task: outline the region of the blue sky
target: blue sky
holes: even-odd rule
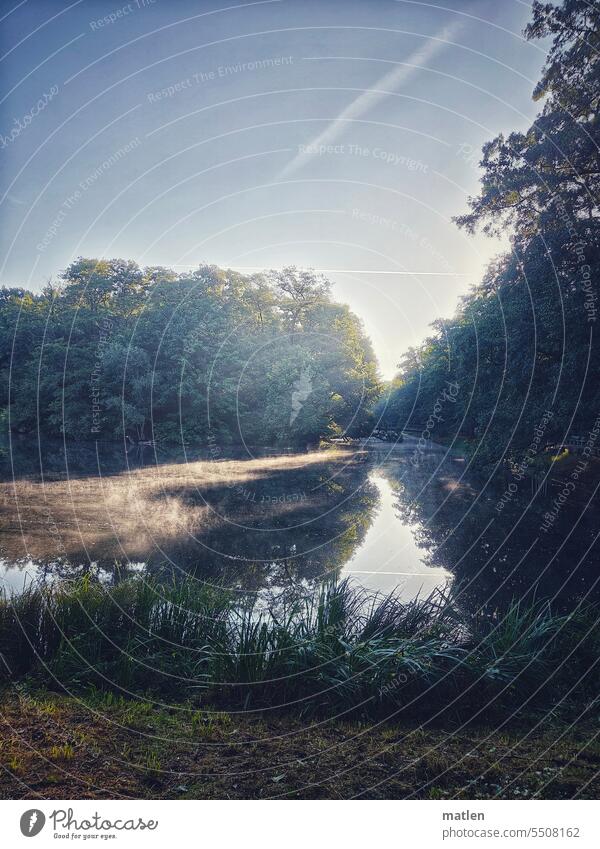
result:
[[[503,243],[464,234],[449,219],[465,209],[467,196],[477,192],[479,147],[496,133],[527,127],[538,108],[530,98],[544,58],[543,45],[524,42],[521,32],[529,16],[529,4],[514,0],[447,0],[438,4],[399,0],[274,0],[250,3],[161,0],[55,2],[51,0],[4,0],[0,5],[2,93],[0,108],[1,283],[39,288],[78,255],[131,258],[143,265],[193,266],[203,261],[240,268],[277,267],[290,264],[328,270],[336,296],[360,314],[374,343],[385,376],[390,378],[403,350],[425,337],[430,320],[453,313],[458,298],[478,276]]]

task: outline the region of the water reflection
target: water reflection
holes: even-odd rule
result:
[[[0,506],[0,572],[7,587],[19,590],[26,575],[54,579],[92,572],[107,583],[141,570],[187,572],[204,581],[251,591],[276,590],[286,586],[309,587],[334,574],[347,575],[371,589],[397,591],[407,599],[457,581],[463,599],[471,606],[501,607],[514,597],[556,597],[565,608],[596,592],[595,539],[600,529],[595,501],[583,487],[563,506],[553,527],[540,531],[553,496],[552,486],[533,497],[524,481],[500,510],[502,482],[486,486],[466,472],[466,464],[437,447],[416,456],[409,438],[399,448],[361,451],[339,450],[301,454],[264,452],[254,457],[229,451],[216,461],[208,454],[125,453],[110,446],[45,446],[39,453],[15,441],[0,463],[2,502]]]
[[[362,543],[377,505],[378,489],[369,482],[365,458],[344,450],[256,457],[227,458],[216,462],[206,457],[161,457],[162,462],[121,467],[99,447],[97,456],[85,457],[80,448],[60,460],[60,450],[54,449],[37,472],[29,456],[22,465],[14,464],[22,473],[3,485],[3,501],[0,513],[1,547],[6,578],[13,588],[23,582],[18,573],[68,577],[94,571],[105,580],[138,568],[141,562],[154,571],[171,569],[193,573],[203,580],[251,590],[318,581],[339,569]]]
[[[419,526],[402,520],[400,506],[405,495],[404,486],[400,479],[406,470],[403,461],[389,461],[368,476],[370,481],[378,490],[378,506],[376,514],[362,545],[358,547],[342,571],[342,575],[356,577],[366,588],[388,593],[396,590],[404,599],[428,595],[437,588],[447,586],[453,575],[445,566],[427,565],[423,548],[418,542]]]
[[[400,463],[386,469],[390,479],[398,480],[396,506],[400,523],[412,528],[425,566],[451,570],[464,602],[471,607],[503,608],[515,598],[530,602],[539,599],[551,599],[557,608],[569,609],[581,601],[598,599],[600,584],[597,566],[600,520],[594,471],[563,504],[557,522],[548,529],[545,519],[563,485],[552,471],[541,490],[530,479],[481,482],[468,475],[465,460],[431,454],[420,459],[419,475],[407,474]],[[509,483],[512,490],[510,499],[502,499]]]

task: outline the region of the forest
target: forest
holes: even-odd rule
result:
[[[491,138],[473,163],[481,184],[456,212],[457,236],[482,232],[507,244],[448,319],[436,318],[425,341],[401,353],[394,378],[385,382],[363,322],[321,273],[292,266],[250,274],[206,263],[189,272],[98,255],[99,230],[84,257],[65,248],[53,277],[31,291],[16,284],[0,288],[0,798],[47,800],[226,799],[415,799],[444,801],[449,811],[475,800],[593,799],[598,797],[600,613],[598,487],[600,468],[600,351],[597,336],[600,255],[600,0],[533,1],[524,37],[539,48],[532,125]],[[512,5],[520,9],[505,21],[523,27],[524,5],[481,0],[472,16],[463,4],[392,3],[390,23],[402,14],[402,42],[391,27],[364,51],[383,58],[393,32],[396,69],[383,72],[384,86],[409,80],[415,127],[437,103],[443,41],[449,69],[465,67],[480,84],[489,65],[507,59],[489,76],[498,91],[532,47],[497,23]],[[306,28],[297,25],[304,4],[277,4],[276,37],[287,48],[285,20],[302,53],[335,72],[339,44],[383,30],[379,6],[325,2],[311,5]],[[342,90],[344,107],[324,138],[372,108],[359,137],[369,139],[377,107],[409,112],[400,91],[379,90],[367,71],[360,93]],[[72,74],[86,53],[80,46],[59,79],[85,79],[86,97],[108,126],[116,121],[101,99],[123,105],[94,62]],[[181,30],[170,30],[180,4],[156,4],[164,25],[152,31],[179,57]],[[128,82],[149,70],[147,48],[118,62],[117,47],[105,54]],[[221,32],[223,66],[232,68],[243,26],[236,17]],[[452,22],[423,37],[405,29],[417,13]],[[459,119],[471,120],[470,80],[455,77]],[[280,84],[287,106],[276,109],[278,134],[286,114],[300,116],[291,81]],[[579,821],[543,819],[534,836],[556,837]],[[153,165],[149,187],[139,182],[135,204],[163,198]],[[319,104],[325,76],[301,94],[334,116],[333,101]],[[204,104],[191,138],[218,124]],[[271,208],[262,232],[271,248],[304,242],[274,240]],[[321,161],[304,163],[308,184],[321,186]],[[341,181],[345,192],[358,182],[355,157]],[[203,40],[214,14],[237,8],[198,13]],[[218,191],[239,210],[237,196],[219,176]],[[263,37],[262,10],[246,9],[253,27]],[[334,207],[333,166],[322,195]],[[165,135],[159,135],[157,165],[167,163]],[[158,110],[154,132],[176,122]],[[184,200],[192,210],[200,194],[194,182]],[[461,30],[459,15],[486,27]],[[215,135],[218,156],[227,157],[225,139]],[[243,96],[230,101],[241,123]],[[478,65],[460,65],[459,47]],[[252,93],[252,124],[262,114]],[[172,73],[190,73],[185,57]],[[196,38],[191,17],[179,21]],[[416,98],[420,83],[433,101]],[[26,176],[37,188],[41,171]],[[196,96],[218,99],[208,87]],[[399,312],[406,290],[396,290]]]
[[[455,218],[458,226],[472,232],[479,227],[491,235],[510,232],[510,249],[491,263],[482,281],[462,298],[454,318],[434,321],[430,337],[402,355],[397,376],[385,387],[380,379],[374,352],[359,320],[348,307],[332,300],[330,283],[318,274],[293,268],[249,276],[207,265],[185,274],[122,260],[77,259],[39,294],[6,287],[0,293],[0,368],[2,375],[0,404],[13,431],[95,440],[127,439],[190,443],[304,445],[332,436],[366,436],[375,428],[424,432],[429,440],[455,442],[476,456],[477,468],[488,472],[507,460],[517,463],[538,432],[535,450],[595,431],[600,403],[600,349],[593,333],[598,315],[597,277],[600,264],[599,71],[597,53],[600,13],[596,5],[569,0],[561,6],[536,3],[525,35],[529,40],[551,39],[547,61],[532,97],[544,105],[528,130],[497,136],[482,148],[480,194],[470,199],[468,212]]]
[[[481,161],[481,194],[469,200],[469,211],[455,219],[458,226],[472,233],[479,226],[488,234],[510,233],[510,249],[489,266],[483,280],[463,298],[453,319],[434,321],[432,334],[421,345],[404,353],[397,375],[379,405],[378,414],[390,425],[428,431],[432,439],[458,440],[475,454],[478,467],[491,470],[504,459],[522,462],[523,449],[532,444],[536,430],[544,429],[542,444],[562,443],[595,430],[600,406],[600,349],[594,332],[598,316],[598,273],[600,269],[600,123],[599,119],[600,69],[597,59],[600,36],[600,9],[596,4],[569,0],[561,6],[534,2],[532,20],[524,33],[528,39],[551,39],[547,61],[532,97],[544,105],[528,130],[498,136],[484,145]]]
[[[189,274],[177,274],[165,268],[139,268],[135,261],[79,259],[38,295],[13,287],[0,291],[0,323],[2,386],[1,408],[10,412],[10,429],[23,434],[36,432],[79,440],[129,440],[202,444],[305,445],[326,436],[359,434],[367,429],[380,388],[375,356],[358,318],[346,307],[331,300],[329,282],[314,273],[290,268],[269,274],[248,276],[206,265]]]

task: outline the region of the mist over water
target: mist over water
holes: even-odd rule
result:
[[[370,590],[394,591],[406,600],[454,585],[469,606],[503,607],[514,598],[550,598],[566,608],[597,593],[588,548],[598,531],[596,518],[580,501],[564,506],[552,528],[540,531],[553,499],[552,487],[535,494],[526,480],[499,511],[503,491],[501,480],[492,487],[472,477],[464,460],[436,445],[416,453],[413,437],[400,445],[303,453],[231,450],[216,462],[208,454],[158,451],[153,448],[125,450],[114,445],[69,445],[47,443],[37,453],[28,442],[17,439],[3,449],[1,461],[0,552],[2,585],[10,592],[19,592],[28,581],[90,575],[109,584],[141,571],[175,578],[187,573],[206,583],[260,593],[277,593],[286,588],[306,590],[334,577],[347,577]]]

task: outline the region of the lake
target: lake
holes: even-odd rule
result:
[[[456,584],[464,601],[474,607],[501,608],[514,598],[551,598],[561,608],[597,596],[596,542],[600,528],[595,498],[581,487],[564,501],[551,524],[547,520],[560,488],[553,478],[538,492],[529,480],[487,483],[471,474],[467,461],[434,444],[421,451],[415,438],[407,437],[401,445],[371,444],[362,450],[342,447],[304,453],[259,451],[254,453],[216,446],[205,452],[125,448],[112,445],[44,444],[12,438],[0,451],[0,579],[5,590],[18,593],[28,581],[75,577],[88,573],[109,584],[135,572],[190,574],[205,582],[246,592],[276,594],[285,589],[306,590],[334,576],[347,577],[371,590],[395,591],[405,600]]]

